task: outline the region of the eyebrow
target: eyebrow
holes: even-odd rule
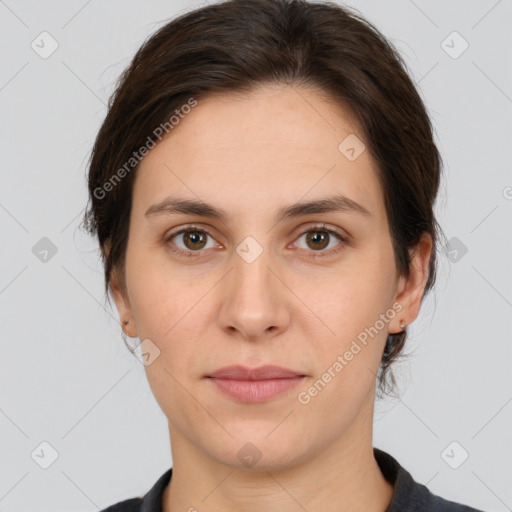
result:
[[[300,202],[292,204],[279,210],[276,215],[277,222],[287,219],[295,218],[311,214],[316,214],[332,212],[339,212],[354,213],[366,216],[371,216],[370,211],[360,204],[343,195],[333,195],[327,197],[307,202]],[[149,207],[145,213],[146,217],[183,213],[184,214],[195,215],[215,219],[225,223],[229,216],[226,210],[199,200],[195,200],[183,198],[175,198],[169,197],[160,202]]]

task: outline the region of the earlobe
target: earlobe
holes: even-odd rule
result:
[[[136,328],[134,324],[131,320],[132,319],[124,319],[122,323],[122,329],[124,333],[133,338],[137,336]]]

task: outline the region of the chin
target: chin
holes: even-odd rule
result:
[[[220,446],[205,446],[204,449],[215,459],[229,467],[253,472],[264,471],[278,471],[287,469],[308,458],[308,447],[304,445],[304,436],[292,436],[289,431],[283,430],[280,437],[276,431],[268,435],[272,429],[259,430],[259,434],[255,434],[253,429],[248,429],[244,432],[239,432]]]

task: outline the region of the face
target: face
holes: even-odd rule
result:
[[[397,275],[382,191],[369,150],[362,150],[363,137],[343,108],[313,90],[286,86],[265,86],[248,95],[219,95],[200,100],[195,108],[143,159],[136,173],[125,267],[126,294],[121,293],[115,279],[111,284],[121,319],[131,319],[127,331],[151,348],[146,373],[156,399],[169,421],[171,440],[229,466],[242,467],[246,455],[257,457],[261,468],[277,469],[311,458],[327,447],[359,439],[371,428],[375,381],[388,333],[399,332],[402,317],[408,324],[416,317],[426,276],[429,246],[420,252],[420,264],[407,280]],[[238,365],[251,369],[272,364],[292,371],[296,378],[243,383],[211,378],[218,369]],[[211,209],[176,207],[161,202],[177,199],[207,203]],[[345,197],[332,208],[319,208],[323,199]],[[308,209],[298,206],[282,215],[291,205],[312,203]],[[212,215],[214,209],[225,216]]]

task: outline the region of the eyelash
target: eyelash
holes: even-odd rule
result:
[[[308,257],[314,259],[333,255],[339,252],[343,247],[349,243],[349,239],[336,231],[330,229],[324,224],[318,224],[310,227],[299,235],[297,239],[310,232],[319,231],[323,231],[338,238],[340,242],[334,249],[315,251],[306,251],[311,253]],[[189,226],[171,234],[164,239],[166,244],[170,243],[169,247],[171,251],[181,256],[192,257],[198,257],[193,254],[203,252],[203,249],[195,251],[185,251],[177,247],[171,240],[178,235],[189,232],[197,232],[204,233],[212,238],[214,237],[205,229],[194,225],[189,225]]]

